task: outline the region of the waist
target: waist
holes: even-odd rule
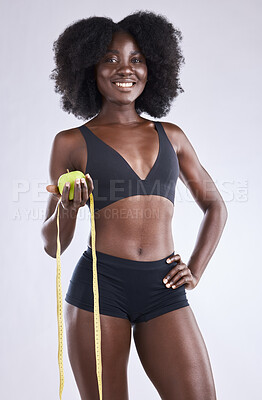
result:
[[[152,200],[146,200],[145,196],[130,198],[123,200],[98,212],[95,219],[96,231],[96,248],[102,252],[107,253],[111,253],[112,251],[120,257],[125,258],[143,259],[143,257],[153,259],[161,258],[161,256],[170,253],[173,248],[172,225],[173,207],[170,201],[164,198],[157,197]],[[90,248],[91,246],[91,235],[90,237]]]
[[[166,253],[159,258],[159,254],[154,260],[151,256],[150,259],[143,260],[139,259],[135,259],[131,257],[121,257],[115,254],[107,253],[96,250],[96,257],[99,262],[104,263],[108,266],[112,266],[115,269],[118,265],[121,270],[125,270],[130,267],[130,268],[139,269],[139,270],[143,269],[148,270],[154,268],[158,268],[162,266],[167,267],[166,259],[174,254],[175,251],[173,250]],[[88,246],[87,250],[84,251],[83,256],[93,262],[92,247]]]

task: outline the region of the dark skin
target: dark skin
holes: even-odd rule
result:
[[[125,33],[115,33],[109,48],[119,51],[106,54],[96,66],[96,77],[98,88],[103,98],[103,105],[100,114],[86,124],[93,133],[121,154],[140,178],[145,179],[154,163],[158,152],[158,138],[153,122],[140,117],[135,110],[135,100],[144,89],[147,81],[147,70],[146,61],[137,44],[131,36]],[[145,322],[135,324],[133,334],[138,354],[145,371],[163,400],[216,400],[216,395],[210,362],[205,344],[191,308],[187,306],[164,314]],[[171,226],[174,208],[170,200],[159,196],[140,196],[133,196],[114,203],[96,212],[96,250],[119,257],[141,261],[148,261],[160,259],[173,252],[174,246]],[[226,207],[213,181],[199,161],[191,144],[182,130],[176,124],[161,122],[178,157],[180,168],[180,179],[189,189],[204,215],[193,252],[187,264],[182,259],[179,254],[174,254],[171,258],[169,273],[162,278],[168,291],[184,284],[188,290],[196,287],[220,239],[227,217]],[[66,303],[65,317],[69,358],[82,400],[99,400],[95,366],[93,313]],[[127,370],[132,330],[130,322],[126,319],[101,314],[101,328],[103,347],[102,355],[103,371],[103,398],[110,400],[128,400]],[[56,137],[53,145],[50,164],[50,174],[52,182],[46,189],[51,193],[48,204],[46,217],[42,231],[46,251],[50,256],[55,257],[56,251],[56,222],[57,204],[60,197],[57,187],[58,177],[68,169],[85,171],[88,156],[85,143],[80,131],[76,128],[61,132]],[[94,187],[92,177],[86,176],[86,180],[75,184],[75,199],[68,201],[69,188],[64,187],[61,200],[61,253],[67,248],[73,237],[78,210],[84,206]],[[144,213],[139,213],[140,217],[128,219],[119,217],[126,210],[133,212],[148,209],[158,211],[158,218],[143,218]],[[117,78],[130,78],[136,80],[136,85],[130,89],[120,89],[111,82]],[[92,247],[90,236],[88,245]]]

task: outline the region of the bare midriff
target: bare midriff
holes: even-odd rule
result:
[[[123,258],[141,261],[153,261],[166,257],[174,251],[174,247],[172,233],[172,220],[174,209],[172,202],[168,199],[162,196],[146,195],[137,195],[120,200],[105,207],[95,213],[96,237],[96,251]],[[89,246],[92,247],[90,234]]]

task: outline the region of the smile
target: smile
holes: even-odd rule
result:
[[[133,82],[111,82],[115,85],[120,88],[131,88],[137,83]]]
[[[136,83],[134,82],[112,82],[118,86],[123,87],[131,87]]]

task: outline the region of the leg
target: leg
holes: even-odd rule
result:
[[[94,341],[94,316],[93,312],[81,309],[65,302],[65,320],[67,341],[68,353],[70,362],[79,391],[81,396],[81,400],[98,400],[99,398],[96,370],[96,365]],[[102,378],[103,400],[128,400],[127,368],[128,362],[131,338],[131,325],[128,319],[108,316],[100,314],[101,322],[102,365]]]
[[[135,324],[133,332],[135,344],[140,359],[145,371],[160,395],[162,400],[216,400],[216,396],[214,382],[210,362],[204,341],[191,308],[190,306],[186,306],[161,315],[146,322],[142,322]]]

